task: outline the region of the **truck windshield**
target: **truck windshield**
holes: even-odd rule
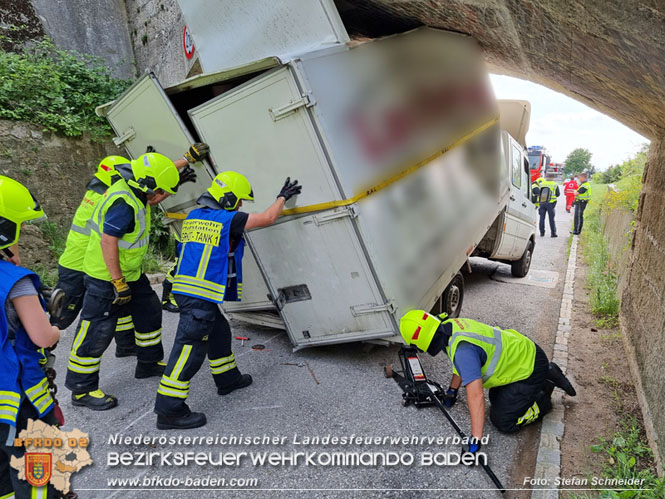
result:
[[[531,170],[535,170],[539,168],[540,167],[541,153],[537,153],[535,154],[529,154],[528,156],[530,167]]]

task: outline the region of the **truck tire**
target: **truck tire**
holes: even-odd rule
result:
[[[461,273],[459,271],[454,277],[442,294],[442,306],[443,312],[447,313],[449,317],[454,318],[459,317],[461,311],[464,294],[464,279]]]
[[[532,258],[533,242],[529,241],[521,258],[518,260],[511,263],[511,272],[514,277],[525,277],[529,271]]]

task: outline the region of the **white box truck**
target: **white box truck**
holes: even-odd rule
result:
[[[444,310],[454,316],[459,314],[463,296],[462,268],[473,254],[512,263],[514,275],[526,276],[535,242],[535,209],[530,200],[529,170],[522,143],[498,127],[498,110],[477,45],[467,36],[425,28],[360,44],[333,43],[307,52],[268,57],[192,78],[164,91],[153,75],[146,75],[115,101],[98,109],[107,117],[117,135],[115,142],[125,146],[130,156],[137,157],[149,147],[174,158],[195,139],[211,144],[212,161],[199,171],[196,184],[187,184],[162,205],[176,226],[217,172],[230,169],[243,173],[253,185],[256,200],[250,211],[261,211],[271,204],[285,176],[299,179],[303,193],[287,203],[287,210],[274,226],[245,233],[251,252],[245,252],[242,302],[223,304],[226,312],[238,318],[285,329],[295,348],[355,341],[381,342],[399,339],[399,316],[413,307]],[[505,103],[520,116],[512,134],[523,137],[528,127],[528,106],[521,102]],[[259,49],[247,57],[266,56]],[[341,32],[336,19],[332,32]]]

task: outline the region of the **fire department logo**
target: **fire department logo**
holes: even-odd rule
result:
[[[25,453],[25,471],[26,479],[31,486],[40,487],[46,485],[49,481],[51,477],[52,467],[52,453]]]

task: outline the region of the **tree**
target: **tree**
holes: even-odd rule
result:
[[[576,148],[567,157],[565,161],[564,174],[568,177],[581,172],[586,171],[592,173],[595,171],[595,167],[590,163],[592,154],[588,149],[582,148]]]

